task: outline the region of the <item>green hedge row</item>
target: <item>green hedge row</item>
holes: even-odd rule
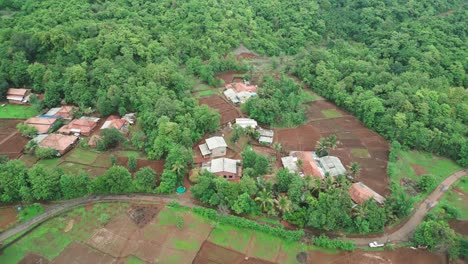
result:
[[[269,226],[260,224],[254,221],[249,220],[244,218],[230,215],[224,216],[218,214],[215,210],[206,208],[196,207],[191,210],[197,214],[215,221],[223,224],[227,224],[242,228],[246,228],[270,234],[279,237],[288,241],[298,241],[304,234],[304,230],[292,231],[286,230],[282,228]]]
[[[311,240],[316,245],[320,247],[332,249],[338,249],[350,251],[354,251],[355,249],[355,245],[353,241],[346,241],[335,239],[331,239],[324,235],[319,236],[321,237],[317,237]]]

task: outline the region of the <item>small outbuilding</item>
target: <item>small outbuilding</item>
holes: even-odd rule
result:
[[[260,127],[257,130],[260,136],[259,138],[259,142],[263,144],[271,145],[273,142],[274,134],[274,130],[264,129]]]
[[[204,144],[199,145],[199,148],[203,157],[207,157],[209,156],[214,157],[218,157],[226,155],[227,148],[227,144],[222,136],[215,136],[206,139]]]
[[[45,137],[41,139],[38,143],[40,147],[56,149],[60,155],[62,155],[69,151],[78,140],[78,137],[73,135],[72,135],[50,134]]]
[[[256,129],[258,125],[257,121],[253,119],[247,118],[236,118],[235,120],[235,124],[245,129],[245,128],[249,127],[253,129]]]
[[[358,204],[362,204],[366,201],[370,199],[374,199],[377,203],[382,204],[385,202],[385,198],[379,194],[363,183],[361,182],[356,182],[351,185],[351,187],[348,192],[351,198],[354,202]]]
[[[202,164],[202,169],[204,169],[218,176],[220,176],[230,180],[240,179],[242,175],[242,169],[240,165],[240,160],[236,160],[227,158],[217,158],[219,159],[214,159],[209,162],[205,163]]]
[[[341,163],[340,159],[334,156],[326,156],[318,158],[319,164],[325,173],[328,173],[330,176],[335,177],[339,175],[342,175],[346,173],[346,170],[342,163]]]
[[[6,98],[10,104],[27,104],[29,101],[30,91],[32,90],[28,89],[25,89],[11,88],[7,90],[7,93]]]

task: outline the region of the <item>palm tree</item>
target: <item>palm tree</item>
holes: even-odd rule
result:
[[[360,167],[359,163],[355,162],[352,162],[350,166],[348,166],[348,170],[349,168],[350,173],[353,177],[354,178],[358,176],[360,171]]]
[[[279,157],[279,154],[282,149],[282,145],[278,142],[277,142],[273,144],[273,148],[275,149],[276,153],[276,159],[280,158]]]
[[[338,141],[336,135],[332,134],[334,135],[331,135],[326,139],[328,144],[328,147],[331,149],[336,149],[337,146],[339,142]]]
[[[329,144],[326,138],[322,138],[317,142],[316,151],[317,155],[321,157],[326,156],[328,154]]]
[[[283,214],[290,211],[292,206],[292,202],[285,196],[283,195],[281,195],[274,201],[279,211]]]
[[[178,161],[176,161],[172,166],[171,170],[174,172],[177,172],[175,173],[180,174],[181,170],[185,168],[185,166]]]
[[[267,212],[269,208],[274,205],[274,198],[273,200],[271,191],[267,191],[264,187],[263,190],[259,192],[259,195],[254,200],[260,202],[262,209],[265,212]]]

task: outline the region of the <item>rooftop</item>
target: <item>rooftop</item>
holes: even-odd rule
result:
[[[308,175],[318,177],[321,179],[325,178],[324,177],[322,172],[312,154],[312,152],[304,152],[300,151],[302,152],[296,152],[297,158],[301,160],[302,162],[302,171],[304,175]]]
[[[50,134],[39,142],[39,146],[44,147],[56,149],[60,154],[64,154],[68,148],[78,140],[78,137],[72,135]]]
[[[7,95],[20,96],[26,96],[27,94],[30,90],[28,89],[14,88],[10,88],[9,90],[8,88]]]
[[[377,203],[382,204],[384,203],[385,199],[384,197],[377,193],[366,185],[361,182],[357,182],[352,184],[350,189],[348,192],[352,200],[358,204],[362,204],[369,199],[373,198]]]
[[[213,173],[226,172],[237,174],[238,168],[237,169],[239,160],[235,160],[227,158],[217,158],[219,159],[214,159],[209,162],[204,164],[203,167],[204,168]]]
[[[341,163],[340,159],[334,156],[326,156],[319,158],[319,162],[324,171],[327,172],[333,177],[344,174],[346,171],[345,167]]]
[[[53,126],[57,119],[57,118],[34,117],[33,117],[25,121],[26,125],[27,124],[35,127],[38,132],[39,133],[43,134],[48,132],[51,127]]]
[[[236,118],[235,120],[236,124],[244,128],[249,127],[251,127],[255,129],[257,126],[258,125],[256,120],[248,118]]]
[[[221,147],[227,147],[227,145],[223,137],[219,136],[213,136],[215,137],[207,138],[206,140],[206,144],[209,150],[210,150]]]
[[[285,156],[287,157],[282,157],[281,160],[284,168],[288,169],[290,173],[291,172],[298,172],[299,170],[297,166],[297,158],[295,157],[289,156]]]
[[[268,137],[272,137],[271,138],[274,136],[274,132],[273,130],[265,129],[259,127],[257,130],[259,132],[260,136]]]
[[[111,128],[115,128],[119,130],[120,130],[126,126],[129,122],[127,120],[123,119],[122,119],[118,116],[114,115],[110,115],[112,116],[109,116],[101,127],[101,129]]]

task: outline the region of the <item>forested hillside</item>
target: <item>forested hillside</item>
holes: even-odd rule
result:
[[[0,97],[4,96],[7,87],[32,87],[37,93],[45,92],[44,106],[54,107],[63,100],[83,107],[94,106],[103,115],[136,111],[147,136],[145,149],[151,158],[169,157],[167,167],[186,161],[182,154],[206,132],[215,129],[219,123],[217,114],[205,107],[200,106],[190,97],[192,73],[207,81],[216,73],[240,67],[233,58],[223,56],[242,43],[252,51],[270,56],[298,55],[292,71],[314,90],[355,114],[368,126],[390,139],[397,139],[409,146],[440,153],[460,161],[464,166],[468,166],[467,124],[468,120],[467,67],[467,12],[461,1],[365,1],[339,0],[301,1],[241,0],[237,1],[217,0],[168,0],[154,1],[132,0],[101,1],[97,0],[43,1],[0,0]],[[175,173],[168,169],[162,179],[173,179]]]

